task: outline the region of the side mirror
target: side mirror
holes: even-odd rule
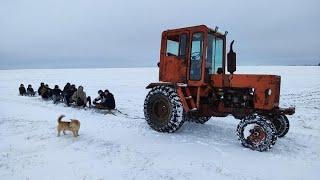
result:
[[[227,71],[231,74],[233,74],[236,70],[236,54],[237,53],[233,52],[233,46],[234,40],[233,40],[230,45],[230,50],[227,55]]]

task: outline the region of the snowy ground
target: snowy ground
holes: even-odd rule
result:
[[[134,179],[262,179],[319,179],[320,161],[320,67],[284,67],[277,66],[273,67],[239,67],[239,72],[277,74],[282,76],[281,97],[281,106],[296,105],[296,114],[290,117],[291,128],[286,137],[279,139],[273,149],[267,152],[256,152],[242,147],[237,140],[235,131],[238,121],[231,117],[223,118],[212,118],[207,124],[201,125],[193,123],[186,123],[178,132],[173,134],[159,133],[151,130],[143,119],[143,102],[147,91],[144,87],[150,82],[157,81],[158,73],[156,68],[122,69],[91,69],[37,70],[0,70],[0,179]],[[62,86],[67,82],[83,85],[88,95],[96,96],[97,90],[108,88],[115,96],[118,109],[129,114],[129,118],[123,115],[114,116],[96,113],[90,110],[82,110],[66,107],[62,104],[54,105],[50,102],[43,101],[38,97],[21,97],[17,95],[17,91],[19,83],[31,84],[37,88],[41,80],[51,86],[55,84]],[[56,126],[56,118],[61,114],[65,114],[68,118],[78,118],[81,122],[80,136],[74,139],[69,132],[66,136],[57,137]]]

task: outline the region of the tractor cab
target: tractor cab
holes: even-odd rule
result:
[[[214,30],[204,25],[189,27],[185,28],[169,30],[163,32],[162,37],[160,55],[160,69],[159,73],[160,81],[168,82],[183,83],[193,86],[197,86],[209,83],[212,75],[215,74],[224,74],[225,72],[226,36],[227,32],[225,33],[218,32],[218,27]]]

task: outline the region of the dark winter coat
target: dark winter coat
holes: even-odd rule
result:
[[[67,92],[70,93],[71,97],[77,90],[77,89],[73,87],[70,87],[69,91]]]
[[[108,106],[109,109],[115,109],[115,101],[114,97],[112,93],[108,93],[108,94],[104,96],[105,100],[103,104],[106,104],[104,105]]]
[[[46,99],[51,97],[52,95],[52,89],[46,87],[45,86],[42,90],[41,94],[42,98]]]
[[[66,84],[63,89],[64,94],[66,94],[69,89],[70,91],[71,85],[67,84]]]
[[[38,95],[41,95],[41,91],[46,87],[43,85],[39,87],[37,93],[38,91]]]
[[[71,96],[75,93],[73,92],[76,92],[76,88],[72,88],[71,86],[68,88],[64,89],[63,93],[64,93],[65,96],[71,98],[69,97],[73,97]]]
[[[47,89],[45,86],[39,88],[40,91],[39,92],[41,96],[45,93],[46,93]]]
[[[25,87],[19,87],[19,93],[21,96],[26,95],[26,91]]]
[[[28,87],[27,90],[27,94],[30,95],[35,95],[34,89],[32,87]]]
[[[61,96],[62,95],[62,91],[58,88],[54,88],[52,91],[52,95],[59,96]]]

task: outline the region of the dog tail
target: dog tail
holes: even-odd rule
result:
[[[64,115],[60,115],[58,118],[58,123],[60,123],[62,118],[66,116]]]

